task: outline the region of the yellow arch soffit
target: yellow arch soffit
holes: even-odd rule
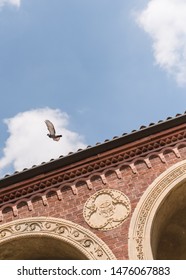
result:
[[[116,259],[113,253],[103,241],[90,231],[79,225],[74,223],[67,220],[57,218],[45,217],[35,217],[33,218],[29,218],[16,220],[12,222],[7,223],[0,226],[0,244],[10,241],[14,239],[22,238],[32,236],[42,235],[48,237],[55,238],[61,240],[74,247],[84,254],[88,259],[97,260],[114,260]]]
[[[176,186],[185,180],[186,180],[186,159],[169,168],[153,181],[153,182],[147,189],[142,196],[132,216],[129,231],[129,242],[128,240],[129,259],[134,260],[142,259],[147,259],[152,260],[153,256],[150,241],[151,229],[154,217],[159,206],[162,201],[169,192]]]

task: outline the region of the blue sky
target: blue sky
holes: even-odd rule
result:
[[[132,0],[128,1],[118,0],[90,0],[0,0],[0,93],[1,97],[0,110],[0,175],[31,166],[72,151],[77,150],[78,145],[83,148],[105,140],[148,124],[181,113],[185,112],[186,90],[186,30],[184,21],[186,14],[186,5],[184,0]],[[47,131],[43,120],[51,118],[55,124],[58,131],[65,136],[58,144],[54,143],[46,137]],[[43,142],[46,149],[38,156]]]

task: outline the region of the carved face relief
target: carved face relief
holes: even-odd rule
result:
[[[83,212],[85,221],[88,223],[90,227],[95,228],[101,230],[109,230],[119,226],[128,216],[131,210],[130,203],[130,202],[127,196],[121,192],[117,190],[111,189],[104,189],[102,190],[97,192],[92,196],[88,199],[84,206],[84,210]]]

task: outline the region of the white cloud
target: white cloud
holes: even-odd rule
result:
[[[80,148],[85,148],[86,146],[84,143],[83,137],[76,133],[68,129],[69,119],[68,115],[64,113],[57,109],[55,110],[48,108],[42,108],[28,111],[20,113],[13,117],[8,119],[4,120],[8,127],[9,136],[5,144],[3,151],[4,156],[0,159],[0,163],[1,177],[6,172],[13,166],[13,169],[19,171],[25,168],[29,168],[33,165],[37,165],[50,160],[51,159],[56,159],[61,155],[65,155],[72,151],[76,151]],[[48,131],[46,126],[44,122],[46,118],[50,120],[55,124],[56,133],[62,134],[64,136],[58,142],[54,141],[47,136]]]
[[[137,21],[140,26],[150,35],[153,41],[153,51],[156,63],[170,74],[173,75],[177,82],[181,86],[186,86],[186,23],[185,25],[186,17],[186,0],[150,0],[146,8],[142,11],[138,13],[137,17]]]
[[[19,7],[20,7],[21,1],[22,0],[0,0],[0,7],[2,7],[7,4],[12,5]]]

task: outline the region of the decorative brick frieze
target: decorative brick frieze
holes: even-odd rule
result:
[[[40,179],[37,181],[35,178],[33,183],[27,183],[27,181],[19,185],[11,186],[0,191],[0,207],[8,203],[12,203],[14,204],[22,198],[28,200],[31,196],[42,193],[46,193],[53,188],[55,192],[59,191],[61,187],[68,185],[71,189],[73,194],[76,195],[77,191],[76,184],[73,182],[77,182],[80,180],[84,180],[86,185],[88,189],[92,190],[92,185],[91,180],[92,176],[96,174],[100,177],[105,186],[107,182],[104,174],[111,169],[115,170],[117,176],[121,177],[120,168],[125,165],[131,168],[132,173],[137,174],[138,172],[136,167],[137,167],[139,161],[143,161],[148,168],[152,168],[151,161],[151,157],[155,156],[159,157],[162,163],[166,163],[166,160],[164,154],[167,151],[172,151],[178,159],[181,157],[179,150],[179,146],[186,146],[186,142],[180,142],[173,146],[167,146],[160,149],[156,151],[150,149],[149,155],[145,149],[144,157],[141,155],[130,160],[129,159],[125,160],[121,153],[120,157],[123,158],[119,160],[113,164],[111,159],[107,160],[107,163],[103,168],[103,161],[97,162],[88,166],[80,169],[83,170],[83,175],[79,169],[73,171],[63,174],[63,170],[57,171],[57,175],[54,174],[46,176],[46,178]],[[96,170],[93,168],[90,169],[93,171],[85,173],[85,170],[88,170],[90,166],[96,166]],[[173,138],[169,137],[169,143],[171,138],[175,139],[175,134]],[[76,177],[74,174],[79,174]],[[179,132],[179,139],[181,134]],[[139,148],[135,149],[139,151]],[[151,143],[147,146],[152,145]],[[72,179],[71,176],[73,172]],[[44,201],[44,205],[46,204]],[[116,157],[113,158],[116,159]]]
[[[14,216],[17,216],[19,210],[15,208],[13,209],[22,199],[27,203],[29,211],[33,211],[33,204],[30,200],[37,196],[41,198],[44,207],[48,206],[48,202],[46,197],[48,193],[52,190],[56,193],[58,200],[62,200],[63,196],[63,192],[62,191],[64,187],[68,186],[72,191],[73,195],[77,195],[78,188],[76,186],[80,180],[76,179],[75,181],[69,180],[69,182],[63,184],[61,181],[62,176],[60,175],[57,177],[53,178],[44,180],[42,182],[36,183],[36,182],[32,185],[28,185],[22,189],[16,190],[12,189],[8,189],[6,194],[0,196],[4,200],[1,204],[2,209],[8,206],[12,208]],[[154,152],[149,154],[149,157],[142,158],[141,156],[133,162],[129,163],[125,162],[121,163],[114,168],[111,165],[111,168],[107,168],[101,172],[92,173],[87,179],[86,177],[79,179],[84,182],[88,190],[93,190],[92,179],[96,174],[98,178],[99,177],[103,185],[103,186],[108,184],[105,174],[110,170],[114,172],[119,180],[123,179],[122,178],[122,174],[120,170],[125,166],[128,166],[133,174],[138,174],[137,168],[139,160],[144,162],[147,168],[153,168],[151,161],[152,155],[159,158],[164,165],[166,162],[164,155],[162,151],[159,153]],[[186,147],[186,143],[182,142],[174,147],[167,147],[168,150],[174,153],[176,158],[180,158],[181,156],[179,152],[179,146]],[[3,214],[2,214],[0,219],[1,221],[3,218]],[[166,149],[162,149],[165,153]],[[60,182],[58,182],[58,177],[59,177]],[[177,151],[175,154],[175,149]]]

